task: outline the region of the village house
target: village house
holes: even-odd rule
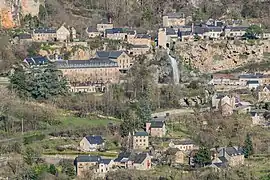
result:
[[[172,28],[160,28],[158,34],[158,46],[165,48],[169,47],[171,44],[172,43],[177,41],[179,37],[177,32]]]
[[[70,35],[71,35],[70,31],[64,26],[64,24],[58,29],[57,29],[56,33],[56,37],[57,41],[64,42],[70,41],[71,37]]]
[[[225,116],[229,116],[233,114],[233,110],[235,109],[235,97],[231,96],[232,97],[226,96],[222,97],[221,96],[219,103],[218,108],[219,106],[219,110],[220,110],[222,115]]]
[[[210,80],[209,84],[216,85],[226,85],[224,86],[233,85],[241,85],[236,76],[232,74],[213,74],[212,77],[211,82]]]
[[[163,16],[163,27],[181,26],[184,26],[186,23],[186,19],[184,15],[185,14],[177,13],[168,13],[168,14]]]
[[[132,45],[131,49],[129,50],[129,54],[134,56],[139,55],[145,54],[149,53],[150,49],[150,47],[146,45]]]
[[[169,147],[173,148],[177,148],[182,151],[187,152],[197,149],[198,149],[198,145],[197,147],[195,144],[192,140],[188,139],[183,139],[181,140],[173,140],[169,143]]]
[[[185,155],[183,151],[178,149],[179,148],[168,148],[165,153],[166,155],[167,161],[168,161],[172,164],[184,164],[184,161]]]
[[[89,175],[92,177],[94,176],[103,177],[105,176],[107,172],[111,171],[113,168],[114,163],[113,160],[109,159],[104,159],[99,156],[95,156],[86,155],[82,156],[77,156],[74,162],[77,176],[82,177]]]
[[[113,28],[111,29],[106,29],[105,32],[105,37],[112,40],[116,40],[127,41],[129,40],[127,39],[134,38],[136,34],[136,31],[132,30],[128,30],[123,28]]]
[[[211,39],[220,39],[223,32],[223,28],[221,27],[217,27],[213,26],[211,27],[207,27],[207,31],[204,32],[203,36]]]
[[[141,132],[136,132],[133,136],[133,149],[142,149],[140,150],[147,149],[149,146],[149,140],[148,133],[143,131]]]
[[[258,101],[261,102],[270,102],[270,86],[260,86],[257,91],[258,93]]]
[[[64,60],[56,61],[56,65],[58,69],[62,71],[64,76],[66,76],[68,80],[72,83],[75,82],[79,82],[81,83],[86,82],[90,82],[94,84],[103,83],[118,83],[120,74],[119,70],[118,63],[108,58],[92,58],[88,60]]]
[[[98,37],[102,35],[103,34],[96,29],[97,28],[88,27],[86,30],[86,32],[89,38],[93,38]]]
[[[225,37],[233,39],[236,38],[241,38],[245,35],[246,31],[248,28],[248,26],[227,26],[227,28],[226,26],[224,30],[225,34]]]
[[[33,30],[32,38],[34,42],[42,42],[55,41],[57,40],[57,36],[56,29],[48,28],[38,28]]]
[[[239,75],[239,82],[242,83],[246,84],[247,86],[247,82],[250,81],[258,81],[259,84],[262,85],[264,75],[262,74],[241,74],[243,75]]]
[[[254,126],[259,125],[257,126],[261,126],[265,125],[266,119],[265,117],[268,117],[264,115],[266,115],[264,111],[264,113],[262,112],[251,111],[250,113],[249,111],[252,121],[252,125]]]
[[[120,152],[122,153],[119,153],[117,158],[114,161],[114,166],[121,169],[121,168],[128,169],[144,170],[148,170],[151,169],[151,156],[147,153],[144,152],[140,153],[124,152]]]
[[[104,33],[107,29],[113,29],[114,27],[113,22],[112,24],[111,19],[110,17],[109,21],[104,20],[103,19],[101,23],[98,23],[96,28],[98,32]]]
[[[151,36],[147,34],[137,34],[132,38],[133,37],[128,38],[128,43],[134,45],[142,45],[146,46],[151,47],[152,39],[151,41]]]
[[[96,53],[96,57],[99,58],[109,58],[109,59],[117,62],[120,71],[126,71],[131,67],[132,63],[132,58],[125,52],[127,51],[97,51]]]
[[[32,35],[27,33],[22,33],[24,34],[21,34],[18,36],[19,40],[20,43],[23,44],[32,43],[33,39],[32,40]]]
[[[86,136],[80,141],[79,146],[81,150],[86,152],[91,151],[96,151],[100,149],[103,149],[105,144],[103,138],[100,136],[92,135],[90,136]]]
[[[77,93],[95,93],[96,91],[96,84],[89,83],[85,82],[86,83],[77,83],[69,84],[69,88],[70,92]]]
[[[270,85],[270,74],[263,74],[261,85],[267,86],[265,85]]]
[[[228,166],[235,167],[233,166],[243,165],[244,163],[244,158],[243,149],[239,147],[235,146],[231,147],[221,147],[216,149],[216,153],[214,153],[214,157],[213,158],[212,163],[216,164],[220,163],[221,164],[225,164],[223,165]]]
[[[247,87],[250,89],[258,89],[256,88],[260,86],[260,82],[257,80],[249,80],[251,81],[247,81]]]
[[[166,132],[166,128],[165,123],[164,121],[156,120],[155,119],[150,122],[147,122],[146,125],[146,132],[153,137],[161,137],[165,136]]]

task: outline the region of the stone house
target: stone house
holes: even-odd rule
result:
[[[32,38],[34,42],[42,42],[55,41],[57,40],[57,36],[56,29],[48,28],[36,28],[38,29],[34,29],[32,34]]]
[[[86,30],[86,32],[89,38],[93,38],[98,37],[102,35],[103,34],[96,29],[97,28],[88,27]]]
[[[151,47],[152,39],[151,41],[151,36],[147,34],[137,34],[132,38],[133,37],[128,38],[128,43],[132,44],[133,45],[142,45],[146,46]]]
[[[228,97],[230,96],[223,96],[225,97],[221,97],[219,103],[218,108],[219,106],[219,110],[220,110],[222,115],[224,116],[228,116],[233,114],[233,110],[235,109],[235,100],[236,100],[234,96]]]
[[[165,136],[166,132],[166,126],[164,121],[158,121],[152,120],[151,122],[147,122],[146,125],[146,132],[153,137],[161,137]]]
[[[74,83],[69,85],[69,88],[70,92],[79,93],[79,92],[84,93],[92,93],[96,92],[96,85],[91,83],[87,83],[87,82],[85,83]]]
[[[66,42],[70,40],[71,38],[70,34],[71,36],[71,34],[69,30],[63,25],[58,29],[57,29],[56,33],[56,37],[57,41],[64,42]]]
[[[261,102],[270,102],[270,86],[260,86],[257,91],[258,93],[258,101]]]
[[[168,148],[165,153],[166,155],[167,160],[172,164],[184,164],[184,162],[185,154],[182,152],[184,151],[182,151],[177,148]]]
[[[114,161],[114,166],[118,168],[131,169],[143,170],[147,170],[151,169],[151,156],[147,153],[144,152],[140,153],[124,152],[120,152],[118,156]]]
[[[133,136],[133,149],[142,149],[140,150],[147,149],[149,146],[149,137],[147,132],[141,131],[143,132],[136,132]]]
[[[247,81],[247,87],[250,89],[257,89],[258,86],[259,88],[260,84],[258,80],[249,80],[251,81]]]
[[[185,14],[177,13],[169,13],[163,16],[163,27],[181,26],[184,26],[186,23],[186,19],[184,15]]]
[[[192,140],[188,139],[183,139],[181,140],[171,140],[170,144],[169,142],[169,147],[173,148],[177,148],[182,151],[187,152],[189,152],[193,150],[198,149],[198,145],[197,147],[194,142]]]
[[[132,45],[132,47],[129,51],[129,54],[135,56],[149,53],[150,49],[150,47],[146,45]]]
[[[99,149],[103,149],[105,144],[103,138],[101,136],[97,136],[91,135],[93,136],[86,136],[80,141],[79,146],[81,150],[86,152],[91,151],[97,151]]]
[[[252,111],[251,110],[250,115],[252,119],[252,125],[256,125],[254,126],[259,125],[264,125],[265,123],[265,119],[262,113],[256,112],[257,111]]]
[[[84,83],[85,82],[96,84],[103,83],[118,83],[120,74],[119,70],[118,63],[108,58],[92,58],[88,60],[66,60],[56,61],[56,65],[58,69],[62,71],[64,76],[68,77],[67,78],[71,83],[76,82]]]
[[[262,80],[261,85],[267,86],[265,85],[270,85],[270,74],[264,74],[262,78]]]
[[[128,39],[131,39],[135,37],[136,33],[136,31],[132,30],[127,30],[123,28],[113,28],[111,29],[106,29],[105,32],[105,37],[112,40],[115,40],[128,41]]]
[[[234,166],[243,165],[244,163],[244,158],[243,149],[239,147],[235,146],[231,147],[221,147],[216,149],[216,153],[214,153],[214,157],[213,158],[212,163],[222,163],[226,165],[233,167]]]
[[[96,28],[98,32],[104,33],[107,29],[113,29],[114,27],[113,23],[111,22],[111,18],[109,21],[103,20],[102,21],[102,22],[97,24]]]
[[[226,26],[224,30],[225,34],[225,37],[230,38],[241,38],[245,35],[246,31],[248,28],[248,26],[228,26],[227,27]]]
[[[261,86],[262,84],[264,75],[262,74],[241,74],[243,75],[239,75],[239,82],[241,82],[245,84],[247,84],[248,81],[258,81]]]
[[[169,47],[172,44],[170,43],[176,42],[179,38],[177,31],[176,31],[172,28],[160,28],[158,34],[158,46],[165,48]]]
[[[122,71],[126,71],[131,67],[132,63],[132,58],[128,55],[126,51],[97,51],[96,53],[96,57],[99,58],[109,58],[109,59],[117,62],[119,67],[119,70]]]
[[[212,77],[211,82],[210,80],[209,84],[216,85],[227,85],[225,86],[232,85],[242,85],[239,82],[237,77],[234,76],[236,75],[230,74],[213,74]]]
[[[204,32],[203,36],[208,38],[215,39],[220,39],[223,32],[223,28],[221,27],[207,27],[207,31]]]
[[[85,155],[84,156],[80,156],[76,157],[74,162],[77,176],[82,177],[90,173],[92,177],[93,176],[100,176],[104,177],[106,173],[112,170],[114,164],[113,160],[109,159],[104,159],[99,156],[95,156]]]
[[[20,43],[25,44],[32,43],[33,39],[32,40],[32,35],[30,34],[24,33],[22,34],[21,34],[18,36],[19,40]]]

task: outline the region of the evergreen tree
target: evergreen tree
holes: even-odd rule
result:
[[[65,95],[68,91],[67,85],[67,81],[63,77],[60,71],[56,69],[53,65],[48,65],[48,67],[44,68],[32,68],[25,70],[21,69],[23,68],[16,69],[10,79],[10,84],[9,89],[13,90],[21,97],[28,98],[26,97],[31,97],[35,99],[48,99],[54,96],[61,95]]]
[[[54,166],[56,165],[50,164],[49,169],[48,167],[48,172],[51,174],[56,175],[57,171],[56,167]]]
[[[245,158],[247,158],[251,155],[253,154],[253,145],[250,134],[247,134],[246,139],[244,145],[243,151]]]
[[[200,166],[201,167],[205,166],[206,164],[210,164],[211,162],[211,153],[209,149],[205,147],[201,147],[197,153],[194,158],[194,162],[195,164]]]
[[[139,100],[137,108],[137,113],[136,113],[138,117],[138,128],[143,128],[145,127],[145,123],[151,120],[151,109],[150,100],[147,95],[143,95]]]

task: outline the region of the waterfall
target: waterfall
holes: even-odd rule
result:
[[[167,53],[171,62],[171,64],[173,72],[173,76],[174,84],[179,84],[179,72],[178,65],[176,59],[172,57],[169,53],[169,52],[170,51],[168,47]]]

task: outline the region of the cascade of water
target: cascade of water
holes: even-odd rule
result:
[[[171,64],[173,72],[173,76],[174,84],[179,84],[179,72],[178,65],[176,59],[172,57],[169,53],[170,50],[168,48],[167,53],[171,62]]]

